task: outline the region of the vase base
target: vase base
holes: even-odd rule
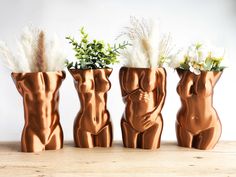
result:
[[[63,132],[60,124],[59,123],[52,131],[51,129],[47,130],[39,129],[41,131],[34,130],[33,128],[29,127],[25,127],[23,131],[21,145],[21,151],[24,152],[38,152],[48,150],[57,150],[62,148],[63,146]]]
[[[122,133],[123,139],[123,143],[124,147],[131,148],[151,149],[158,149],[160,146],[160,142],[162,130],[162,124],[157,124],[157,123],[153,125],[149,128],[143,132],[139,132],[131,127],[126,120],[122,119],[121,122]]]
[[[110,123],[107,125],[95,135],[87,131],[82,130],[78,129],[77,129],[76,133],[77,132],[74,136],[75,146],[81,148],[86,148],[103,147],[111,147],[112,145],[112,138],[113,140],[112,131],[112,124]]]
[[[177,123],[176,124],[176,130],[178,145],[182,147],[190,148],[194,148],[202,150],[208,150],[213,149],[219,140],[221,133],[221,126],[213,127],[210,128],[199,132],[198,134],[194,135],[190,132],[184,128],[182,127]]]

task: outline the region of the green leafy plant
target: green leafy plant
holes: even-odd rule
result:
[[[116,58],[120,55],[120,50],[125,49],[128,44],[129,46],[129,42],[124,42],[121,44],[115,44],[112,46],[108,43],[106,44],[102,41],[98,40],[94,40],[90,42],[88,38],[88,34],[85,32],[83,26],[80,30],[81,37],[81,41],[79,43],[72,37],[69,36],[65,38],[68,39],[70,44],[73,46],[73,50],[75,51],[75,56],[78,61],[72,62],[67,61],[67,66],[70,70],[71,68],[78,69],[91,69],[104,68],[108,68],[112,64],[118,63],[120,61]]]

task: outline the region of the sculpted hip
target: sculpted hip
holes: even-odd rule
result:
[[[212,127],[214,127],[221,124],[219,119],[215,111],[211,112],[211,114],[206,116],[200,116],[196,114],[187,114],[180,111],[177,115],[177,122],[180,126],[184,128],[193,134],[198,134],[200,131],[208,129]]]
[[[74,124],[74,128],[89,132],[93,134],[96,134],[103,128],[108,124],[110,123],[109,114],[110,113],[103,113],[103,116],[97,116],[91,117],[93,116],[84,116],[80,114],[76,117]]]

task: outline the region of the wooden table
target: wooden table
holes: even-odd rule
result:
[[[163,142],[159,150],[152,150],[131,149],[123,148],[120,142],[115,143],[112,148],[105,148],[83,149],[73,147],[73,143],[67,142],[62,150],[54,151],[49,151],[37,153],[23,153],[19,152],[19,142],[0,143],[0,176],[7,177],[7,176],[22,177],[30,176],[39,177],[56,176],[69,177],[82,176],[90,176],[94,177],[98,176],[117,177],[125,176],[129,177],[138,176],[172,177],[176,176],[187,177],[195,176],[220,177],[236,177],[236,142],[221,142],[211,151],[205,151],[183,148],[176,146],[176,143],[170,142]]]

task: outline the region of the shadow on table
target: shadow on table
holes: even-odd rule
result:
[[[1,142],[0,145],[0,152],[6,152],[4,151],[11,152],[21,152],[21,143],[19,142]],[[165,142],[161,142],[161,145],[160,150],[168,150],[174,147],[181,149],[181,147],[178,147],[176,142],[170,141],[163,141]],[[124,150],[141,150],[143,149],[136,148],[138,149],[128,148],[124,148],[123,145],[122,141],[114,141],[112,147],[113,148],[120,148]],[[64,143],[64,147],[75,147],[74,142],[72,141],[65,141]],[[79,148],[82,149],[87,149],[85,148]],[[106,149],[105,147],[104,150]],[[159,149],[154,149],[157,150]]]

